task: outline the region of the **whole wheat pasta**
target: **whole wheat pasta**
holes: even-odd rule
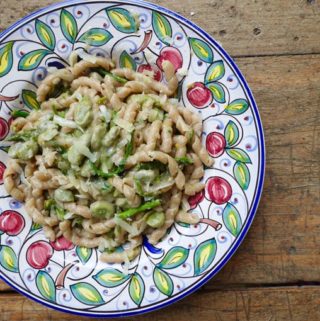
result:
[[[74,90],[78,89],[80,87],[88,87],[93,89],[97,92],[102,92],[103,90],[100,81],[97,80],[92,78],[81,76],[83,77],[77,78],[71,83],[71,89]]]
[[[59,69],[59,70],[55,72],[55,73],[48,76],[43,80],[37,91],[37,99],[40,103],[44,101],[51,90],[62,81],[69,83],[75,78],[69,69]]]
[[[173,140],[175,148],[175,157],[178,158],[182,158],[186,156],[187,150],[187,146],[188,140],[185,136],[181,135],[178,135],[173,137]]]
[[[152,244],[156,244],[165,234],[167,230],[172,224],[179,209],[180,204],[181,200],[182,194],[176,190],[173,190],[172,196],[170,200],[169,206],[165,213],[165,221],[163,226],[159,229],[154,230],[148,237],[149,242]]]
[[[180,222],[186,223],[189,224],[195,224],[199,223],[200,219],[198,215],[194,213],[189,213],[185,211],[181,210],[180,210],[175,217],[175,221]]]
[[[213,165],[213,159],[209,156],[207,151],[203,145],[202,146],[201,140],[199,137],[195,135],[193,138],[192,144],[192,148],[194,151],[199,157],[204,164],[209,167]]]
[[[115,66],[113,62],[110,59],[106,58],[98,57],[94,57],[94,62],[86,60],[82,60],[74,65],[72,69],[72,73],[74,76],[74,78],[78,78],[80,76],[84,75],[92,68],[101,67],[105,69],[105,70],[109,70]]]
[[[136,194],[134,189],[130,186],[124,183],[122,179],[118,177],[114,177],[109,179],[109,183],[113,186],[126,197],[131,204],[136,206],[140,204],[141,202],[140,197]]]
[[[165,153],[169,153],[172,149],[172,144],[173,142],[172,137],[173,129],[172,127],[173,123],[171,119],[170,118],[166,118],[163,122],[162,124],[161,137],[161,141],[160,150]]]
[[[91,220],[84,220],[82,224],[83,228],[88,231],[94,234],[100,234],[98,235],[104,234],[108,232],[113,229],[116,225],[115,221],[112,219],[101,222],[95,223]]]
[[[9,194],[21,201],[25,201],[26,211],[34,222],[43,226],[46,237],[52,241],[62,236],[79,246],[98,248],[102,253],[100,259],[105,262],[114,263],[128,262],[139,255],[144,234],[153,245],[166,235],[167,231],[176,220],[195,225],[199,220],[198,216],[189,212],[185,205],[187,197],[205,188],[201,180],[204,174],[203,165],[212,166],[213,161],[201,143],[202,123],[198,115],[174,102],[171,98],[176,93],[179,83],[174,67],[168,60],[161,63],[166,83],[155,81],[152,74],[143,74],[130,69],[116,69],[113,60],[81,54],[82,60],[76,62],[76,54],[72,54],[73,66],[57,71],[45,78],[38,88],[37,95],[41,108],[33,111],[25,118],[17,118],[11,125],[13,135],[7,139],[13,143],[9,150],[10,159],[4,174],[4,184]]]
[[[151,151],[155,150],[157,143],[158,142],[160,138],[160,134],[162,123],[160,120],[155,120],[151,125],[149,131],[148,136],[147,134],[146,145],[145,150],[150,151]]]
[[[192,126],[197,136],[198,135],[200,137],[202,133],[202,121],[200,117],[195,113],[192,112],[188,109],[184,107],[179,106],[177,107],[179,112],[183,117],[185,121],[188,125]]]
[[[124,120],[125,120],[131,123],[134,123],[135,120],[138,112],[139,110],[139,104],[135,102],[134,102],[127,105],[127,108],[123,109],[125,110],[125,112],[123,116]]]
[[[22,170],[20,166],[16,160],[10,160],[6,169],[4,173],[4,184],[5,188],[9,194],[10,194],[16,199],[19,201],[23,201],[25,197],[25,195],[22,189],[18,187],[19,177]]]

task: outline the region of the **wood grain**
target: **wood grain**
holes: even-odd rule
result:
[[[0,292],[8,291],[12,291],[12,288],[5,283],[6,282],[0,281]]]
[[[276,0],[267,1],[263,0],[230,0],[226,1],[220,0],[184,0],[182,6],[180,1],[168,0],[150,0],[152,2],[175,11],[190,19],[204,29],[221,42],[227,51],[233,56],[295,54],[320,53],[320,43],[319,39],[320,27],[320,2],[315,0],[294,0],[290,1]],[[44,6],[58,2],[53,0],[10,0],[10,5],[2,6],[0,14],[0,32],[20,18]],[[193,12],[193,17],[189,14]]]
[[[126,321],[133,320],[140,321],[165,321],[169,320],[182,321],[190,320],[205,321],[219,321],[223,320],[232,321],[283,321],[320,320],[320,287],[298,287],[282,288],[262,288],[222,290],[206,292],[200,291],[181,301],[160,311],[145,315],[120,319]],[[7,294],[1,296],[0,314],[0,321],[18,321],[31,320],[35,321],[52,320],[66,321],[69,320],[88,320],[88,318],[80,317],[54,311],[16,294]],[[112,321],[117,319],[104,319]]]

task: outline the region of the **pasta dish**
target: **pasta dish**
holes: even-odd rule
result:
[[[125,262],[134,259],[140,252],[144,235],[152,245],[158,243],[175,221],[196,224],[199,220],[198,216],[188,212],[188,198],[203,190],[204,185],[201,181],[204,174],[204,166],[213,166],[213,160],[201,143],[202,121],[198,115],[180,105],[174,97],[179,83],[173,65],[165,60],[162,65],[166,83],[154,81],[152,72],[139,73],[129,69],[117,68],[111,59],[86,55],[83,59],[79,59],[70,67],[53,71],[41,83],[37,91],[37,99],[41,105],[40,109],[26,114],[17,112],[15,120],[11,124],[11,134],[8,140],[12,142],[8,153],[10,158],[4,177],[5,188],[15,199],[25,202],[25,209],[35,223],[42,225],[46,237],[52,241],[62,236],[79,246],[98,249],[102,252],[100,259],[105,262]]]

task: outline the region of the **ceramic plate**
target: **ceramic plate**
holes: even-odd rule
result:
[[[187,108],[201,115],[204,127],[203,142],[215,160],[214,166],[205,170],[205,191],[189,199],[192,211],[202,218],[198,225],[175,224],[161,242],[153,247],[145,239],[140,257],[131,262],[128,275],[123,272],[123,266],[100,263],[98,251],[72,246],[62,238],[53,244],[47,241],[40,226],[33,224],[27,215],[22,204],[8,196],[3,186],[2,175],[8,159],[6,142],[2,141],[0,153],[0,208],[0,277],[14,288],[30,298],[55,309],[90,316],[116,316],[133,315],[158,309],[174,302],[197,289],[218,272],[236,250],[247,232],[256,211],[263,186],[265,156],[262,126],[256,105],[247,84],[234,62],[215,40],[197,26],[175,13],[158,6],[139,1],[69,1],[43,9],[21,20],[0,35],[0,135],[2,140],[8,135],[11,111],[18,108],[29,110],[40,107],[34,95],[37,87],[47,74],[47,67],[60,68],[68,64],[68,57],[73,50],[82,50],[90,45],[89,52],[95,55],[112,57],[119,66],[141,71],[151,65],[158,66],[163,59],[169,59],[177,66],[180,78],[179,101]],[[158,69],[157,75],[160,80],[163,74]]]

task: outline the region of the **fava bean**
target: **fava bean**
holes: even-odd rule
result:
[[[92,203],[90,207],[90,209],[94,217],[103,218],[111,218],[114,214],[115,210],[113,204],[110,203],[106,201],[97,201],[93,203]]]
[[[90,105],[90,101],[89,100],[84,98],[84,99],[75,106],[74,115],[74,119],[77,124],[82,127],[86,127],[92,122],[93,118],[93,114],[92,109]]]
[[[59,202],[73,202],[74,200],[74,196],[72,192],[73,191],[68,190],[64,190],[64,189],[59,188],[54,191],[54,199]]]
[[[14,158],[24,160],[29,160],[35,156],[38,152],[39,148],[38,144],[35,141],[31,140],[29,141],[23,142],[19,142],[15,144],[10,147],[8,153],[11,158]]]
[[[165,221],[165,214],[162,212],[155,212],[151,214],[150,214],[147,219],[146,222],[150,227],[154,228],[158,228],[162,227]]]

